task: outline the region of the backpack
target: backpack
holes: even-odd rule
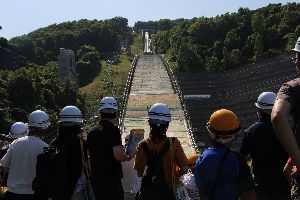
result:
[[[146,173],[146,174],[142,179],[141,188],[137,195],[135,199],[138,200],[154,200],[152,199],[159,200],[168,200],[175,199],[174,194],[172,188],[167,186],[165,179],[164,171],[163,167],[163,163],[162,161],[164,156],[168,150],[170,146],[170,143],[167,139],[159,153],[155,153],[149,149],[148,145],[147,145],[146,141],[142,141],[141,144],[143,151],[147,158],[148,167]]]
[[[45,147],[42,153],[37,156],[36,172],[36,176],[33,181],[32,185],[34,193],[37,197],[37,199],[42,200],[50,198],[54,200],[61,200],[70,199],[69,191],[67,159],[66,153],[65,152],[65,148],[59,148],[51,146],[49,147]]]

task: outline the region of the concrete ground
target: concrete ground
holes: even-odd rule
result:
[[[161,102],[167,104],[171,110],[172,120],[168,129],[167,136],[178,138],[182,145],[185,153],[187,156],[195,152],[191,144],[182,108],[178,96],[174,92],[166,70],[160,58],[155,55],[143,55],[138,60],[128,101],[124,122],[124,131],[122,135],[124,140],[125,135],[129,133],[131,129],[137,128],[141,128],[145,130],[145,138],[148,137],[149,131],[149,126],[147,122],[147,110],[155,103]],[[130,193],[135,173],[133,169],[133,161],[123,164],[123,170],[124,174],[123,185],[126,198],[124,199],[132,199]]]

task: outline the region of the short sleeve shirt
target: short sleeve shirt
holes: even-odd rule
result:
[[[91,129],[88,134],[86,143],[90,154],[91,168],[92,173],[91,176],[92,183],[97,184],[105,184],[103,185],[112,184],[119,184],[123,176],[122,171],[122,167],[121,162],[116,160],[113,153],[113,147],[122,145],[120,132],[118,128],[114,126],[111,122],[104,120],[99,121],[99,125]]]
[[[296,78],[298,79],[295,79],[283,84],[278,92],[277,97],[277,99],[282,99],[288,101],[292,107],[291,112],[293,118],[294,124],[294,132],[298,137],[299,139],[300,135],[300,102],[300,78]],[[299,141],[298,139],[298,143],[299,145]]]
[[[179,140],[175,138],[172,143],[173,151],[174,154],[173,163],[177,168],[177,169],[181,167],[187,166],[187,159]],[[139,144],[138,143],[137,150],[137,151],[135,159],[134,169],[136,169],[138,173],[139,174],[143,174],[145,167],[147,164],[147,158],[142,149],[141,145]],[[167,184],[170,185],[172,184],[172,180],[171,163],[170,148],[166,153],[163,158],[163,164],[164,172]],[[156,152],[160,152],[160,151],[163,146],[163,145],[168,138],[166,138],[162,140],[157,143],[153,142],[150,138],[147,138],[146,141],[148,146],[150,150],[155,150]],[[176,182],[179,183],[179,178],[175,173],[176,178]]]
[[[42,153],[44,147],[48,147],[48,144],[44,143],[40,138],[33,136],[25,136],[14,141],[10,146],[7,152],[0,162],[0,165],[4,167],[8,167],[9,169],[7,185],[8,185],[8,191],[15,193],[22,194],[33,194],[32,187],[32,182],[36,174],[36,168],[37,156]]]
[[[214,199],[219,200],[227,199],[228,200],[235,200],[241,191],[249,191],[254,189],[254,184],[249,169],[245,160],[240,156],[232,152],[229,152],[223,164],[222,168],[215,186],[214,195]],[[222,147],[218,148],[211,147],[206,150],[203,153],[199,158],[196,163],[195,178],[196,184],[198,188],[204,189],[206,197],[211,193],[216,176],[219,164],[226,150],[226,149]]]

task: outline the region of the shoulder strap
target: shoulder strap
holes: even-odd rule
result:
[[[158,161],[160,162],[158,162],[154,172],[152,176],[156,176],[159,172],[161,167],[160,163],[161,163],[163,158],[165,154],[169,148],[170,145],[169,140],[166,140],[158,155]],[[144,140],[145,141],[141,142],[141,146],[148,160],[148,161],[152,159],[151,153],[146,141]]]
[[[145,154],[146,158],[147,156],[148,162],[151,158],[151,153],[146,141],[147,140],[143,140],[140,144],[141,144],[142,149]]]
[[[221,170],[225,160],[226,160],[227,157],[230,151],[229,147],[228,149],[227,147],[224,153],[221,158],[221,159],[217,168],[216,177],[215,175],[214,181],[212,185],[212,190],[211,190],[209,195],[209,199],[213,199],[212,196],[214,193],[218,179],[220,175],[222,170]]]

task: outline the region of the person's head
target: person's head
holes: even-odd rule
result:
[[[66,134],[70,134],[74,135],[82,133],[81,132],[81,128],[83,123],[83,119],[81,111],[75,106],[67,106],[63,108],[60,113],[59,130],[59,136]]]
[[[103,100],[102,98],[98,107],[98,110],[100,114],[101,119],[108,119],[112,120],[116,118],[117,116],[117,109],[118,111],[117,101],[112,97],[104,97]]]
[[[226,109],[221,109],[216,111],[210,116],[209,121],[207,124],[207,129],[211,139],[214,144],[222,144],[224,145],[229,144],[236,139],[237,134],[239,133],[241,129],[238,117],[231,111]]]
[[[150,137],[159,138],[163,138],[166,136],[166,132],[168,128],[169,124],[171,120],[171,115],[168,106],[162,103],[155,103],[148,111],[148,122],[150,126]]]
[[[293,61],[296,65],[297,71],[299,75],[300,72],[300,36],[296,42],[294,49],[291,50],[294,50],[296,54],[294,58],[293,57]]]
[[[9,136],[14,139],[21,138],[19,137],[27,136],[28,134],[28,126],[22,122],[14,122],[16,123],[12,124],[11,129],[9,133]]]
[[[31,135],[34,135],[41,136],[45,133],[47,128],[49,127],[50,123],[48,114],[41,110],[37,110],[33,112],[28,116],[28,127]]]
[[[272,92],[264,92],[259,95],[256,103],[255,104],[255,105],[258,109],[258,113],[259,117],[263,118],[264,117],[270,117],[272,110],[274,104],[276,99],[276,94]]]

